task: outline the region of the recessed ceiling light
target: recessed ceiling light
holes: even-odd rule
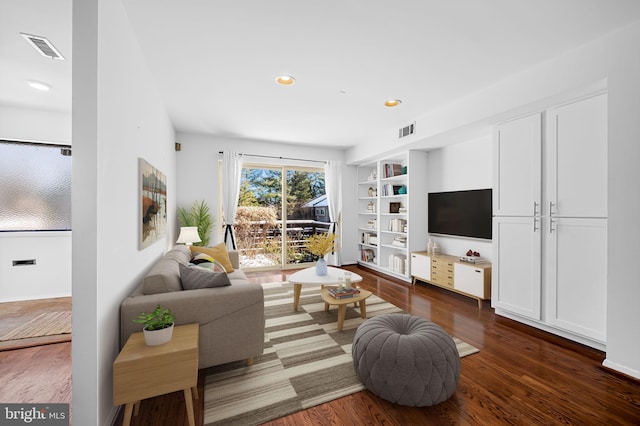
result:
[[[398,99],[390,99],[386,101],[384,105],[387,107],[395,107],[399,105],[402,101]]]
[[[281,75],[277,77],[276,78],[276,82],[281,85],[293,85],[295,82],[295,78],[291,76],[287,75]]]
[[[27,81],[27,82],[29,86],[35,89],[43,91],[48,91],[51,89],[51,85],[48,84],[43,82],[32,80]]]

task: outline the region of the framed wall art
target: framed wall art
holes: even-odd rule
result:
[[[167,224],[167,211],[166,176],[161,172],[145,160],[140,157],[139,163],[140,199],[141,206],[140,215],[140,239],[139,248],[143,249],[149,246],[162,237],[166,236]]]

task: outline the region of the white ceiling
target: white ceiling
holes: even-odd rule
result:
[[[640,18],[640,0],[326,0],[315,2],[287,0],[238,0],[234,1],[176,0],[122,0],[160,93],[177,131],[323,146],[350,146],[365,142],[373,135],[403,127],[435,108],[612,31]],[[0,0],[0,105],[19,106],[67,111],[71,108],[71,0]],[[68,60],[64,62],[42,58],[18,33],[23,32],[48,37]],[[24,83],[29,79],[43,80],[54,87],[49,93],[36,92]],[[273,81],[278,74],[291,74],[298,80],[294,86],[280,87]],[[387,98],[402,98],[402,104],[393,110],[382,106]]]

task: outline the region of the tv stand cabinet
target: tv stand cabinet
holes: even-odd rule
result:
[[[461,261],[458,257],[443,254],[431,255],[425,251],[411,253],[411,270],[414,286],[417,281],[422,281],[478,300],[478,307],[482,309],[482,301],[491,299],[491,263],[485,263],[475,264]]]

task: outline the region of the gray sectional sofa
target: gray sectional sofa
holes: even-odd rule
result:
[[[264,296],[262,286],[248,282],[244,273],[239,268],[239,260],[237,251],[227,252],[235,271],[227,274],[232,285],[218,287],[183,290],[180,275],[180,263],[187,266],[193,256],[188,246],[176,245],[153,265],[141,284],[122,302],[120,312],[120,347],[124,346],[131,333],[142,331],[142,325],[131,322],[142,312],[149,312],[159,304],[170,309],[176,315],[176,325],[199,323],[200,327],[199,340],[199,369],[245,359],[250,365],[254,357],[262,354],[264,345]]]

